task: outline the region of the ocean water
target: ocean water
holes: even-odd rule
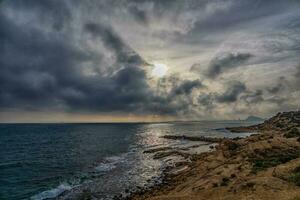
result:
[[[246,136],[250,133],[234,134],[227,131],[223,127],[246,125],[250,124],[239,121],[220,121],[218,122],[188,122],[166,123],[125,123],[73,124],[0,124],[0,199],[11,200],[27,199],[40,200],[58,197],[65,198],[76,198],[85,190],[91,191],[96,199],[110,199],[114,195],[122,193],[126,190],[139,186],[141,187],[159,182],[162,171],[166,166],[173,164],[181,158],[171,157],[160,159],[153,159],[153,154],[146,154],[142,151],[153,148],[166,147],[179,148],[183,151],[190,151],[194,154],[209,150],[209,145],[202,142],[176,141],[160,138],[164,135],[178,135],[226,137]]]

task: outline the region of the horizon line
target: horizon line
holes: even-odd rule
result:
[[[147,123],[167,123],[186,122],[208,122],[227,121],[236,121],[253,122],[257,122],[255,121],[249,121],[245,119],[219,119],[217,120],[179,120],[161,121],[108,121],[90,122],[74,122],[76,121],[70,122],[0,122],[0,124],[121,124],[138,123],[142,123],[140,124]],[[261,121],[266,120],[264,119],[262,120],[258,120],[256,121]]]

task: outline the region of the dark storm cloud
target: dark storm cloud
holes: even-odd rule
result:
[[[262,95],[262,91],[257,91],[254,93],[251,92],[251,95],[247,89],[247,88],[245,84],[239,81],[231,81],[227,83],[226,84],[225,90],[221,93],[211,93],[213,92],[207,93],[201,93],[198,97],[198,102],[201,106],[205,106],[205,108],[210,108],[210,109],[214,108],[215,104],[220,103],[233,103],[238,102],[240,96],[241,99],[255,98]],[[248,93],[246,94],[243,93]]]
[[[205,111],[209,111],[209,112],[213,111],[213,110],[215,107],[215,94],[211,93],[206,94],[204,93],[203,93],[198,96],[198,102],[202,109],[203,107]]]
[[[175,75],[168,77],[161,80],[160,88],[164,88],[164,90],[168,90],[170,91],[165,91],[158,96],[154,97],[154,101],[152,104],[154,110],[159,110],[161,114],[172,114],[181,115],[190,114],[194,111],[192,106],[195,106],[193,102],[193,91],[196,91],[202,88],[206,87],[201,81],[197,79],[193,80],[185,80]],[[164,84],[172,84],[169,87]]]
[[[216,100],[220,103],[230,103],[235,102],[237,101],[240,94],[246,91],[246,87],[245,84],[238,81],[234,81],[230,83],[229,82],[227,89],[224,91],[225,92],[216,96]]]
[[[267,91],[272,94],[276,94],[285,89],[286,87],[287,82],[285,77],[281,76],[282,77],[279,77],[278,81],[275,86],[274,86],[267,88]]]
[[[147,25],[149,18],[148,20],[147,12],[139,7],[137,4],[131,4],[129,7],[129,11],[132,16],[134,16],[134,19],[140,23]]]
[[[294,75],[295,81],[296,79],[294,86],[296,90],[300,90],[300,64],[298,64],[296,68],[296,73]]]
[[[86,77],[81,73],[79,65],[84,61],[91,58],[83,52],[79,51],[60,40],[56,43],[53,39],[50,44],[37,33],[35,39],[28,38],[21,30],[17,29],[14,35],[2,32],[2,40],[7,47],[1,53],[1,86],[1,105],[7,107],[26,107],[38,109],[50,106],[55,106],[55,104],[60,104],[70,110],[106,111],[138,109],[151,98],[152,94],[146,81],[145,72],[139,69],[135,59],[131,64],[134,66],[128,66],[114,74],[112,77],[104,77],[100,75],[96,77]],[[127,57],[122,53],[122,59],[129,63],[132,59],[131,55]],[[14,52],[14,56],[20,56],[16,61],[14,57],[10,58],[9,52]],[[22,60],[22,49],[26,50],[26,57]]]
[[[272,91],[270,91],[270,88],[266,88],[254,90],[255,91],[250,90],[246,90],[240,97],[240,100],[244,101],[249,107],[254,106],[263,103],[271,104],[275,105],[279,107],[288,102],[288,99],[286,94],[282,93],[283,88],[285,88],[285,86],[283,86],[279,85],[272,88]],[[269,94],[267,93],[272,94],[272,96],[266,95],[264,94]],[[278,78],[281,79],[282,79],[282,77]]]
[[[58,85],[68,85],[72,82],[76,82],[78,75],[79,77],[78,69],[75,68],[77,62],[81,62],[90,58],[85,52],[81,52],[68,43],[62,38],[56,37],[50,38],[38,30],[33,28],[29,28],[16,24],[12,21],[2,14],[0,14],[0,43],[2,44],[0,48],[0,60],[1,70],[0,74],[1,88],[1,105],[22,105],[27,106],[27,102],[29,104],[37,105],[51,101],[54,102],[55,98],[52,94],[56,94]]]
[[[17,10],[21,10],[24,12],[34,12],[38,14],[40,19],[45,22],[50,22],[50,24],[53,28],[60,31],[67,22],[72,19],[72,14],[70,10],[70,7],[66,1],[56,0],[49,1],[49,0],[44,1],[30,0],[13,0],[15,1],[8,2],[9,6]],[[77,0],[73,2],[76,4]]]
[[[186,81],[182,81],[177,87],[173,88],[171,92],[171,96],[184,95],[190,94],[191,93],[193,89],[204,87],[204,86],[201,82],[200,80],[184,80]]]
[[[122,40],[112,29],[112,28],[106,25],[102,25],[93,23],[88,23],[84,25],[85,30],[86,30],[92,34],[97,37],[97,36],[101,38],[106,47],[115,52],[115,53],[117,57],[117,61],[122,63],[126,63],[140,65],[145,63],[141,57],[132,49],[126,44],[122,41]]]
[[[201,93],[198,98],[199,105],[203,107],[206,111],[216,111],[217,105],[220,103],[225,104],[234,103],[237,105],[246,105],[249,109],[253,109],[256,106],[265,103],[269,105],[273,104],[278,107],[285,106],[290,106],[287,104],[288,100],[287,95],[274,95],[270,97],[264,96],[266,93],[270,93],[269,88],[267,88],[252,90],[248,89],[244,83],[236,81],[233,81],[226,84],[226,90],[222,93]],[[237,109],[235,112],[239,112]],[[277,90],[276,94],[279,92]]]
[[[201,94],[200,96],[199,94],[198,101],[201,105],[207,106],[211,105],[214,99],[214,96],[211,94]]]
[[[152,92],[146,82],[145,75],[144,71],[136,67],[128,67],[119,71],[113,76],[109,78],[103,78],[99,80],[94,80],[94,82],[89,83],[86,88],[79,88],[79,92],[83,95],[76,96],[72,95],[64,98],[67,105],[73,109],[80,108],[85,110],[106,111],[130,111],[131,108],[133,112],[137,110],[142,108],[143,105],[147,106],[149,102],[153,97]],[[147,110],[147,107],[144,108]]]
[[[253,104],[260,103],[264,101],[263,94],[263,90],[259,89],[258,90],[252,91],[248,91],[243,95],[239,98],[242,100],[244,100],[248,103],[246,104]]]
[[[253,55],[252,55],[248,53],[230,53],[217,57],[213,58],[210,62],[206,74],[209,78],[215,78],[224,72],[233,68],[239,67],[240,66],[246,63]]]
[[[142,108],[142,112],[147,112],[149,101],[154,98],[153,93],[150,89],[146,81],[145,70],[138,68],[144,63],[143,59],[139,56],[128,46],[124,43],[112,29],[104,26],[93,24],[87,24],[83,27],[89,32],[92,33],[95,38],[100,37],[108,50],[116,54],[117,60],[115,65],[120,65],[121,69],[116,72],[111,76],[106,76],[99,74],[95,76],[88,76],[83,73],[83,67],[85,62],[101,63],[101,58],[105,55],[95,55],[87,50],[81,49],[74,45],[68,37],[62,33],[47,33],[40,29],[16,23],[1,13],[0,22],[0,40],[1,44],[0,51],[0,61],[1,65],[0,72],[0,81],[1,85],[0,94],[0,107],[5,108],[34,109],[52,109],[56,107],[66,109],[70,111],[79,110],[84,110],[93,112],[110,111],[121,111],[133,109],[133,112]],[[36,1],[30,1],[28,7],[32,2],[32,9],[38,9],[42,12],[45,6],[47,7],[51,5],[37,3]],[[16,3],[16,7],[24,6]]]

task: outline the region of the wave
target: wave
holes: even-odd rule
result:
[[[75,186],[72,186],[66,183],[64,183],[60,184],[58,187],[45,191],[44,191],[38,194],[31,197],[30,199],[33,200],[41,200],[53,198],[57,197],[63,193],[72,189]]]
[[[115,168],[117,167],[112,163],[100,163],[99,165],[95,167],[95,170],[99,172],[106,172],[110,171]]]
[[[95,174],[93,173],[99,173],[100,171],[100,174],[109,172],[110,171],[117,167],[118,163],[120,163],[124,162],[126,157],[129,153],[125,153],[118,156],[113,156],[107,157],[99,164],[94,168],[95,172],[92,173],[90,174],[82,174],[77,181],[75,180],[72,181],[72,184],[67,183],[63,183],[58,186],[58,187],[48,190],[42,192],[38,194],[31,197],[30,199],[33,200],[42,200],[55,198],[61,195],[66,192],[70,191],[74,188],[76,187],[80,187],[81,184],[84,184],[85,181],[92,179],[92,175],[95,176]],[[79,180],[84,180],[82,179],[86,180],[82,182]]]
[[[111,156],[104,159],[104,161],[99,164],[95,167],[95,170],[98,172],[107,172],[112,170],[117,167],[117,164],[125,161],[125,157],[127,156],[127,153],[125,153],[118,156]]]

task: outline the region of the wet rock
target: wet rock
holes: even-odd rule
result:
[[[142,152],[144,153],[155,153],[161,151],[171,150],[173,148],[169,147],[159,147],[161,148],[157,148],[149,149]]]
[[[181,156],[185,158],[189,157],[191,155],[189,154],[178,151],[167,151],[165,152],[160,152],[156,153],[153,157],[153,159],[159,159],[174,155],[177,156]]]
[[[187,136],[183,135],[179,136],[173,135],[166,135],[162,136],[162,138],[169,139],[177,140],[181,140],[198,141],[209,142],[214,143],[218,143],[222,141],[224,139],[222,138],[216,138],[210,137],[198,136],[200,137],[192,136]]]

